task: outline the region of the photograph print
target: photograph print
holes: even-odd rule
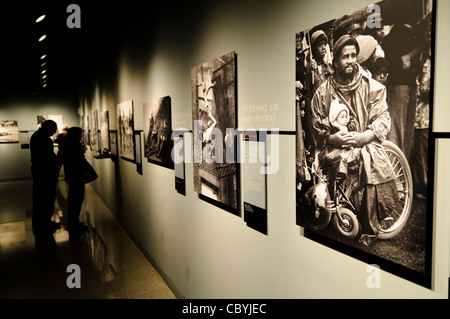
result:
[[[429,169],[434,160],[434,142],[429,143],[433,65],[432,42],[434,30],[433,5],[432,0],[385,0],[296,34],[296,223],[304,228],[306,237],[371,264],[377,264],[384,270],[427,287],[431,285],[432,194],[433,174]]]
[[[173,169],[174,165],[171,154],[173,142],[171,136],[172,132],[171,125],[171,100],[170,95],[162,98],[153,100],[145,103],[143,107],[144,129],[144,155],[148,162],[160,165],[168,168]]]
[[[98,124],[98,110],[96,109],[90,112],[90,118],[91,124],[90,122],[91,133],[90,137],[91,141],[90,142],[91,150],[97,152],[99,149],[99,143]]]
[[[127,159],[131,161],[135,161],[134,140],[134,122],[133,101],[129,100],[121,103],[117,105],[118,133],[118,146],[119,148],[118,155],[125,159]]]
[[[101,152],[104,153],[110,151],[109,120],[109,113],[108,111],[104,111],[100,113],[100,132],[101,148]]]
[[[82,118],[83,138],[83,142],[84,140],[85,145],[90,145],[89,136],[89,116],[87,115],[83,115]]]
[[[234,151],[234,131],[237,125],[236,100],[236,54],[232,52],[191,69],[192,107],[192,113],[194,132],[194,148],[193,152],[194,160],[193,166],[194,172],[194,190],[199,194],[201,198],[229,212],[238,215],[239,211],[238,197],[237,166],[236,155]]]
[[[19,135],[18,122],[14,120],[0,120],[0,143],[18,143],[19,141]]]

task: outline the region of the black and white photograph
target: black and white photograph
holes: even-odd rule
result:
[[[119,149],[118,153],[122,158],[127,159],[133,161],[135,160],[134,141],[134,122],[133,101],[129,100],[118,104],[117,110],[118,126],[118,143]]]
[[[201,197],[234,214],[239,214],[238,195],[237,168],[236,153],[233,157],[235,135],[234,131],[237,125],[236,98],[236,54],[232,52],[191,69],[192,107],[192,113],[194,132],[194,189]]]
[[[90,137],[91,141],[90,142],[91,150],[95,152],[99,151],[99,143],[98,124],[98,110],[95,109],[90,112],[90,126],[91,132]]]
[[[18,121],[14,120],[0,120],[0,143],[18,143],[19,141],[19,136]]]
[[[385,0],[296,34],[296,190],[297,224],[305,229],[305,236],[333,248],[427,287],[431,284],[431,273],[433,174],[429,169],[434,159],[434,143],[429,143],[433,62],[433,41],[434,33],[433,4],[431,0]]]
[[[40,128],[41,124],[47,120],[53,120],[57,125],[57,129],[56,133],[50,138],[54,141],[60,133],[62,133],[63,122],[62,115],[37,115],[37,128]]]
[[[83,115],[82,118],[83,139],[83,142],[86,144],[84,145],[88,145],[90,144],[89,137],[89,116],[87,115]]]
[[[171,154],[173,142],[171,138],[172,131],[171,124],[171,100],[170,95],[162,98],[154,100],[144,103],[143,107],[144,129],[144,155],[148,162],[160,165],[172,169],[174,168],[174,164],[172,160]]]
[[[104,153],[109,151],[110,149],[109,125],[109,115],[108,111],[104,111],[100,113],[100,132],[101,148],[101,152]]]

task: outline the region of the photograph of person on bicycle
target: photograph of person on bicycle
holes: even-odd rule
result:
[[[355,61],[360,49],[358,43],[355,38],[349,35],[344,35],[335,42],[333,64],[335,73],[316,90],[311,104],[313,133],[316,141],[319,154],[319,163],[324,163],[323,167],[332,181],[338,175],[345,176],[358,184],[361,191],[351,194],[361,211],[360,218],[362,229],[361,241],[367,243],[378,234],[378,221],[388,215],[385,211],[396,210],[400,211],[393,170],[390,162],[381,144],[389,132],[391,122],[386,101],[386,88],[378,82],[369,77]],[[343,134],[339,132],[330,135],[332,126],[329,121],[330,105],[336,99],[348,107],[351,117],[357,125],[357,130]],[[354,149],[360,149],[361,153],[358,160],[361,173],[357,170],[350,174],[340,165],[350,154],[354,153]]]
[[[296,44],[296,223],[304,229],[305,236],[362,260],[376,258],[378,262],[401,267],[399,273],[411,272],[420,276],[426,274],[431,264],[430,254],[432,226],[432,196],[430,192],[432,172],[428,172],[428,136],[431,107],[430,87],[433,67],[432,51],[433,19],[433,0],[385,0],[297,33]]]

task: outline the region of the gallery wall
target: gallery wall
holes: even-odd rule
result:
[[[70,126],[79,125],[78,106],[77,99],[65,96],[49,99],[37,95],[27,98],[21,98],[13,100],[1,100],[0,115],[0,120],[13,120],[17,121],[19,133],[19,143],[0,143],[0,181],[9,180],[26,179],[31,178],[31,162],[29,146],[29,140],[33,132],[37,130],[37,115],[58,115],[62,116],[63,124],[67,124]]]
[[[450,187],[444,162],[450,146],[446,140],[437,142],[433,243],[433,265],[432,290],[382,270],[380,288],[368,288],[367,281],[369,274],[367,264],[304,237],[302,228],[295,224],[295,123],[294,58],[296,33],[363,7],[372,2],[355,0],[335,1],[250,1],[166,4],[156,18],[150,10],[143,7],[124,19],[133,23],[125,24],[116,43],[96,48],[96,54],[107,58],[95,61],[97,68],[85,82],[81,92],[80,105],[84,116],[94,110],[109,112],[110,130],[117,130],[117,104],[132,99],[135,113],[134,130],[143,131],[142,107],[145,102],[166,96],[172,97],[172,129],[182,128],[192,131],[190,68],[233,51],[237,53],[237,94],[238,128],[276,128],[286,133],[279,135],[280,163],[278,172],[267,176],[268,234],[263,234],[248,227],[241,216],[236,216],[199,198],[193,190],[193,164],[185,163],[186,195],[176,192],[173,170],[143,161],[141,175],[137,171],[136,164],[127,160],[95,159],[93,151],[86,154],[100,176],[92,185],[128,231],[147,257],[151,260],[178,295],[187,298],[447,298],[448,289],[449,255],[449,218],[445,211],[447,194]],[[450,126],[443,119],[448,118],[445,87],[448,62],[443,57],[448,49],[448,3],[442,0],[437,3],[437,64],[434,115],[435,132],[449,132]],[[274,143],[269,139],[269,154]]]

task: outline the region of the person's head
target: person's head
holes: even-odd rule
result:
[[[67,133],[67,137],[68,141],[81,141],[82,137],[82,129],[79,127],[72,127],[68,129]]]
[[[326,47],[328,43],[328,38],[324,32],[325,31],[319,30],[313,33],[311,37],[311,44],[312,52],[314,59],[319,60],[324,60],[325,57],[327,52]]]
[[[63,124],[62,129],[63,132],[67,133],[67,132],[69,128],[68,124]]]
[[[348,112],[347,110],[343,110],[338,113],[335,122],[342,126],[347,126],[347,125],[349,121]]]
[[[344,35],[336,41],[334,46],[333,55],[333,66],[335,70],[337,76],[346,79],[352,79],[354,76],[357,69],[357,64],[356,59],[358,55],[360,50],[359,45],[356,39],[349,35]]]
[[[41,124],[41,128],[45,133],[48,136],[53,136],[57,131],[57,123],[52,120],[47,120]]]
[[[301,32],[296,35],[296,49],[297,51],[301,51],[303,48],[302,41],[303,43],[304,34],[305,33]]]
[[[341,126],[347,126],[347,125],[349,121],[349,111],[346,105],[344,104],[339,103],[338,99],[336,99],[331,103],[330,107],[329,118],[330,123],[334,126],[336,122],[337,124]]]
[[[386,85],[389,73],[389,65],[386,59],[384,58],[378,58],[375,63],[374,66],[372,74],[373,78],[379,82],[384,85]]]
[[[377,47],[378,43],[372,36],[368,35],[360,35],[356,38],[360,49],[359,55],[358,53],[357,58],[357,63],[370,69],[372,67],[376,60],[375,52]]]

